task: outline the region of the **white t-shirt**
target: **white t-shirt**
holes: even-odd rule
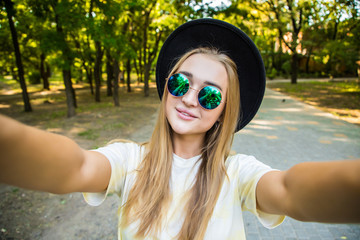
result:
[[[209,240],[214,239],[246,239],[242,213],[243,210],[247,210],[255,214],[265,228],[273,228],[282,223],[284,216],[272,215],[261,212],[256,209],[256,200],[255,191],[258,180],[266,173],[273,170],[268,166],[260,162],[251,156],[238,154],[227,158],[225,163],[229,180],[226,177],[223,185],[212,216],[209,222],[204,239]],[[95,150],[106,156],[111,165],[111,178],[106,192],[100,193],[84,193],[84,198],[89,205],[96,206],[101,204],[109,193],[116,193],[120,198],[121,206],[127,201],[128,195],[131,188],[135,181],[136,170],[143,158],[144,148],[137,144],[133,143],[115,143]],[[189,159],[183,159],[174,154],[170,187],[173,195],[171,204],[169,208],[168,213],[163,223],[163,228],[159,236],[146,239],[158,239],[167,240],[175,238],[182,226],[184,215],[182,196],[194,183],[197,171],[200,164],[200,155]],[[134,235],[136,231],[137,222],[124,229],[118,229],[118,238],[123,240],[134,239]],[[119,220],[121,217],[121,208],[120,209]]]

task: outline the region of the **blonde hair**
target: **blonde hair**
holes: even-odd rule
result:
[[[185,60],[192,55],[197,54],[203,54],[220,62],[225,67],[228,77],[228,90],[225,101],[225,107],[221,116],[220,122],[215,124],[206,134],[205,140],[201,152],[201,161],[199,170],[196,176],[196,182],[186,195],[188,199],[184,209],[185,213],[184,221],[181,229],[178,235],[178,239],[202,239],[204,235],[215,206],[226,174],[225,161],[229,155],[238,118],[240,102],[238,77],[235,63],[226,55],[215,49],[205,48],[198,48],[184,54],[175,65],[169,75],[176,73]],[[147,152],[138,169],[136,181],[129,194],[127,202],[123,207],[123,211],[121,225],[124,227],[139,220],[139,225],[136,236],[141,238],[152,234],[157,235],[161,228],[161,224],[167,211],[171,198],[169,182],[171,175],[173,157],[172,130],[166,118],[165,107],[168,92],[164,90],[163,96],[156,125],[150,140],[146,147]]]

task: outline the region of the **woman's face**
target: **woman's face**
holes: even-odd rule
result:
[[[191,87],[186,94],[180,97],[175,97],[169,93],[166,102],[166,116],[175,134],[186,135],[204,135],[214,124],[219,118],[225,106],[224,102],[225,102],[228,85],[226,68],[221,63],[206,55],[202,54],[194,54],[185,60],[176,73],[182,73],[188,77]],[[222,95],[222,102],[219,106],[212,110],[203,109],[198,101],[198,91],[192,89],[200,90],[207,85],[217,86],[221,91]]]

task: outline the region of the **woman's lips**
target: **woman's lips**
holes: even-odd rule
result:
[[[181,119],[186,120],[192,120],[198,117],[196,117],[196,116],[191,113],[191,112],[184,109],[178,108],[176,108],[178,115]]]

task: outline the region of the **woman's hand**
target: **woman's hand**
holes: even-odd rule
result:
[[[296,219],[303,221],[311,221],[335,223],[360,223],[360,160],[345,160],[343,161],[321,162],[309,162],[298,164],[286,171],[273,171],[266,174],[260,179],[257,188],[257,197],[258,209],[268,213],[287,215]]]
[[[85,191],[97,192],[105,190],[108,184],[111,172],[110,165],[106,157],[99,153],[92,151],[86,151],[81,148],[73,141],[67,137],[51,133],[27,126],[7,117],[0,115],[0,182],[25,188],[61,194],[70,192]]]

